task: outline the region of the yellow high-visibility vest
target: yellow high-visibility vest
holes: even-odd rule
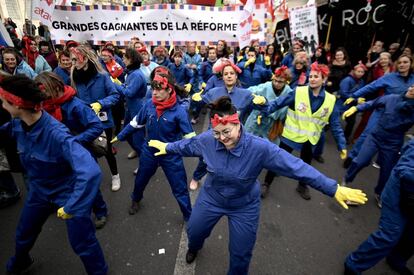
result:
[[[289,108],[287,114],[282,136],[297,143],[304,143],[308,141],[315,146],[319,140],[324,126],[329,123],[329,118],[333,110],[336,100],[335,96],[325,91],[325,98],[323,103],[319,109],[314,113],[312,113],[308,90],[308,86],[296,87],[295,98],[295,111]]]

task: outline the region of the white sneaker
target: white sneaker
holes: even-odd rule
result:
[[[128,154],[127,158],[128,156],[128,159],[133,159],[137,157],[137,152],[134,150],[133,150]]]
[[[119,190],[121,186],[121,183],[119,174],[115,175],[113,175],[112,178],[112,186],[111,190],[114,191],[114,192]]]

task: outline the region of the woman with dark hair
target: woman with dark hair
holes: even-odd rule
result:
[[[271,71],[273,71],[280,66],[281,61],[283,57],[282,52],[281,54],[280,48],[275,48],[275,46],[274,44],[270,44],[268,45],[267,45],[265,50],[264,59],[266,67],[271,69]]]
[[[92,109],[86,104],[76,97],[75,98],[76,92],[71,86],[66,86],[56,74],[48,72],[43,72],[34,79],[36,83],[47,96],[47,100],[43,101],[43,108],[57,120],[67,126],[78,142],[90,151],[91,155],[96,158],[91,147],[92,142],[103,132],[103,125]],[[96,217],[95,225],[98,230],[106,224],[107,211],[107,207],[100,190],[99,189],[93,205],[93,211]]]
[[[230,266],[227,274],[247,274],[259,224],[260,204],[260,187],[257,178],[263,169],[271,170],[281,175],[300,180],[329,196],[334,197],[343,207],[348,208],[344,202],[348,199],[362,204],[366,202],[365,194],[360,191],[339,186],[336,181],[327,177],[294,156],[288,153],[269,141],[247,133],[240,122],[236,107],[232,105],[229,97],[225,96],[220,98],[209,106],[211,108],[210,117],[212,129],[188,140],[183,140],[172,143],[165,143],[165,141],[151,140],[148,145],[159,150],[155,155],[162,155],[177,154],[187,157],[202,157],[207,165],[208,175],[194,206],[193,212],[187,225],[188,249],[186,256],[187,263],[193,262],[215,225],[224,216],[228,216],[229,234]]]
[[[108,269],[100,246],[95,234],[93,223],[90,218],[92,205],[98,191],[102,176],[99,166],[86,149],[82,147],[65,126],[54,119],[47,112],[41,111],[41,102],[45,100],[46,96],[34,81],[24,76],[16,76],[4,77],[0,84],[0,99],[4,108],[10,113],[13,118],[10,122],[2,126],[0,130],[7,133],[17,141],[21,162],[28,177],[30,186],[17,228],[16,235],[15,255],[8,260],[7,271],[13,274],[18,274],[31,266],[34,260],[29,253],[49,216],[56,211],[58,217],[66,221],[69,240],[74,251],[81,259],[88,274],[106,274]]]
[[[56,55],[56,53],[52,50],[49,42],[45,41],[40,41],[39,44],[39,52],[44,58],[51,67],[53,71],[58,65],[58,61]]]
[[[74,67],[71,74],[72,86],[77,92],[77,96],[86,103],[90,105],[102,122],[104,127],[108,143],[108,148],[107,153],[105,156],[111,171],[112,177],[112,191],[117,191],[121,188],[121,183],[118,171],[116,159],[112,150],[112,145],[110,141],[112,138],[112,127],[114,126],[111,108],[120,100],[120,96],[115,87],[108,74],[105,73],[95,53],[84,46],[80,46],[71,49],[71,58]]]
[[[119,140],[124,140],[137,131],[141,131],[145,127],[147,134],[147,140],[154,139],[158,139],[167,142],[173,142],[185,138],[190,138],[196,134],[193,130],[186,110],[177,102],[177,95],[175,89],[175,82],[169,71],[162,70],[155,73],[151,82],[152,94],[152,99],[147,101],[135,117],[131,121],[112,142]],[[189,194],[187,188],[187,179],[183,161],[180,155],[173,154],[166,156],[162,156],[154,155],[154,150],[144,143],[139,161],[139,168],[135,180],[134,190],[131,196],[132,202],[128,214],[133,215],[138,212],[140,202],[143,198],[143,193],[147,185],[159,166],[161,166],[166,176],[186,222],[189,218],[191,213],[191,204]]]
[[[224,40],[219,40],[217,43],[217,58],[223,58],[221,57],[228,58],[229,58],[229,52],[227,44],[228,43]]]
[[[147,88],[147,82],[146,78],[140,69],[142,61],[142,57],[135,49],[127,48],[123,57],[123,61],[126,66],[126,79],[124,84],[116,86],[117,91],[123,95],[125,100],[126,105],[124,121],[124,125],[128,125],[132,119],[141,109],[144,104]],[[138,156],[141,154],[141,148],[144,141],[144,136],[141,131],[128,138],[129,145],[134,149]],[[129,155],[130,157],[133,153],[132,151]]]
[[[2,56],[2,70],[11,75],[22,74],[26,75],[27,76],[32,79],[38,74],[23,60],[23,59],[19,52],[14,48],[10,48],[3,49]]]
[[[323,46],[319,46],[315,51],[315,52],[311,58],[311,63],[317,62],[319,64],[323,64],[328,65],[327,53]]]
[[[334,58],[329,66],[330,72],[329,77],[328,75],[328,80],[326,89],[330,92],[333,93],[338,91],[339,87],[340,81],[348,75],[352,69],[346,49],[342,47],[340,47],[336,49],[334,54]]]
[[[71,75],[72,62],[70,58],[70,54],[68,50],[64,50],[59,52],[58,57],[59,62],[59,66],[55,68],[53,72],[59,76],[63,81],[65,85],[71,85],[71,80],[70,73]]]

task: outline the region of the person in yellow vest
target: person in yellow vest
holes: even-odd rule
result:
[[[280,148],[290,152],[295,150],[300,152],[300,158],[306,163],[311,164],[313,150],[320,138],[325,125],[330,124],[330,128],[337,144],[341,159],[345,159],[347,155],[345,137],[340,122],[340,115],[339,111],[335,105],[335,96],[325,91],[324,85],[327,79],[329,72],[329,68],[325,65],[312,63],[309,77],[309,86],[296,87],[295,91],[270,102],[264,112],[270,114],[281,108],[288,106],[288,110],[284,127],[281,139]],[[303,183],[299,181],[296,191],[300,194],[303,199],[308,200],[311,198],[308,187]],[[270,186],[271,181],[265,183]]]

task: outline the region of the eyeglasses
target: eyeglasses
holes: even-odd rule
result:
[[[213,137],[216,139],[220,139],[221,135],[226,138],[230,138],[233,130],[236,127],[234,127],[226,129],[221,132],[215,131],[213,131]]]

